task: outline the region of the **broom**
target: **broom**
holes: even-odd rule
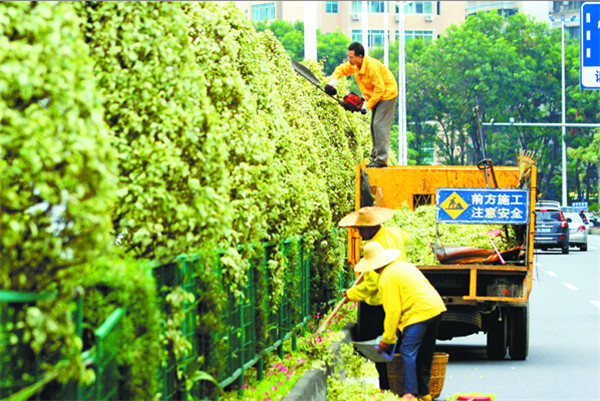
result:
[[[325,331],[328,325],[331,320],[348,300],[348,297],[344,297],[338,303],[333,310],[319,327],[315,333],[311,337],[311,338],[322,335]],[[354,286],[358,284],[362,279],[364,275],[363,271],[356,280],[353,285]]]
[[[518,188],[523,188],[530,187],[531,171],[532,168],[535,164],[541,157],[536,155],[535,151],[520,149],[517,154],[517,158],[519,169],[519,184]]]

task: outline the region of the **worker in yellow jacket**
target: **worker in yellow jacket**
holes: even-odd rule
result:
[[[384,330],[378,351],[390,353],[393,346],[397,341],[397,330],[402,334],[400,342],[396,349],[403,361],[404,385],[401,400],[429,399],[429,383],[436,339],[442,313],[447,310],[439,294],[419,269],[413,264],[398,260],[401,251],[394,249],[385,249],[377,241],[372,241],[364,247],[364,256],[355,267],[355,272],[374,272],[379,275],[378,286],[385,313]]]
[[[347,290],[344,295],[348,301],[359,302],[358,309],[357,324],[352,327],[351,333],[353,341],[366,341],[376,338],[383,333],[383,326],[385,315],[382,305],[382,300],[378,288],[379,275],[372,271],[364,273],[362,282]],[[340,221],[339,226],[357,228],[362,239],[366,241],[376,241],[386,248],[393,248],[399,250],[398,260],[407,261],[404,246],[409,240],[409,236],[403,231],[395,227],[386,227],[381,224],[393,218],[393,211],[387,208],[379,207],[363,207],[357,211],[350,213]],[[379,376],[380,390],[390,390],[388,379],[386,363],[375,363]]]
[[[325,87],[325,91],[334,97],[337,93],[336,86],[339,79],[344,76],[349,76],[353,74],[360,90],[366,101],[363,105],[362,111],[372,110],[371,127],[372,146],[371,157],[372,161],[366,167],[386,167],[389,155],[390,141],[390,132],[394,116],[398,93],[398,84],[392,72],[378,60],[369,56],[365,56],[364,48],[359,42],[352,42],[348,48],[348,61],[340,65],[335,69],[329,82]]]

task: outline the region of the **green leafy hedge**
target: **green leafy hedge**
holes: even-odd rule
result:
[[[301,236],[312,248],[313,299],[323,307],[337,287],[345,256],[345,234],[336,227],[342,216],[354,208],[354,164],[368,153],[368,117],[348,113],[293,72],[288,54],[270,32],[257,34],[250,23],[231,2],[74,2],[70,3],[3,3],[0,24],[0,91],[2,95],[1,156],[2,256],[0,278],[3,288],[39,291],[83,285],[89,298],[90,330],[105,318],[115,305],[127,306],[127,311],[146,310],[136,290],[153,305],[156,297],[143,279],[127,285],[125,278],[139,277],[141,265],[109,256],[92,263],[101,253],[112,255],[109,245],[117,235],[125,256],[141,260],[167,260],[181,254],[221,255],[222,276],[208,265],[199,275],[208,290],[198,306],[202,312],[199,336],[205,338],[222,329],[220,315],[224,300],[219,282],[239,296],[252,261],[267,243],[274,245],[289,237]],[[141,344],[149,345],[158,325],[155,314],[133,317],[130,311],[126,327],[138,335],[147,327],[140,344],[129,344],[121,362],[126,366],[142,363]],[[276,246],[267,265],[271,291],[260,294],[266,311],[278,308],[288,265]],[[131,371],[132,383],[127,391],[135,397],[147,398],[156,384],[141,378],[152,369],[151,365]],[[65,294],[57,311],[69,330],[69,297]],[[307,66],[324,82],[320,63],[307,62]],[[81,347],[70,336],[69,352],[78,353]],[[340,93],[347,91],[348,83],[340,82]],[[157,351],[151,347],[153,362]]]
[[[116,187],[116,166],[110,137],[104,124],[102,102],[98,92],[90,58],[79,29],[80,22],[73,10],[50,2],[3,2],[0,6],[0,186],[0,288],[7,290],[39,292],[59,292],[55,300],[43,302],[24,311],[18,340],[28,344],[50,368],[64,357],[72,361],[71,367],[60,375],[63,381],[82,374],[81,343],[75,335],[71,319],[73,288],[68,282],[79,276],[85,276],[91,269],[90,263],[111,244],[110,215]],[[2,347],[7,346],[2,337]]]
[[[186,28],[186,18],[179,5],[165,2],[74,2],[73,6],[85,21],[82,27],[94,64],[98,89],[104,98],[105,119],[116,140],[119,156],[119,183],[117,207],[112,216],[115,231],[125,235],[122,242],[127,252],[139,258],[158,259],[213,246],[228,226],[226,153],[223,148],[225,138],[215,130],[217,116],[206,95],[206,81],[195,64]]]

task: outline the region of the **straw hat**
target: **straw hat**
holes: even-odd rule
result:
[[[356,265],[354,269],[355,272],[365,272],[375,270],[389,264],[399,257],[400,251],[396,249],[384,249],[380,243],[376,241],[372,241],[365,245],[364,250],[364,256]]]
[[[339,226],[344,227],[370,227],[379,225],[389,220],[393,217],[393,211],[390,209],[382,207],[364,207],[347,215],[339,222]]]

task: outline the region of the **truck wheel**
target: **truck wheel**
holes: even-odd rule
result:
[[[580,247],[580,251],[587,251],[587,242],[586,244],[582,244]]]
[[[528,307],[515,307],[510,309],[509,318],[509,354],[512,360],[524,360],[528,357],[529,335]]]
[[[562,254],[569,254],[569,245],[567,244],[562,247]]]
[[[488,358],[492,360],[503,360],[506,354],[507,344],[507,314],[505,309],[500,312],[500,308],[492,313],[487,323],[487,345],[486,349]],[[502,320],[498,320],[500,316]]]

